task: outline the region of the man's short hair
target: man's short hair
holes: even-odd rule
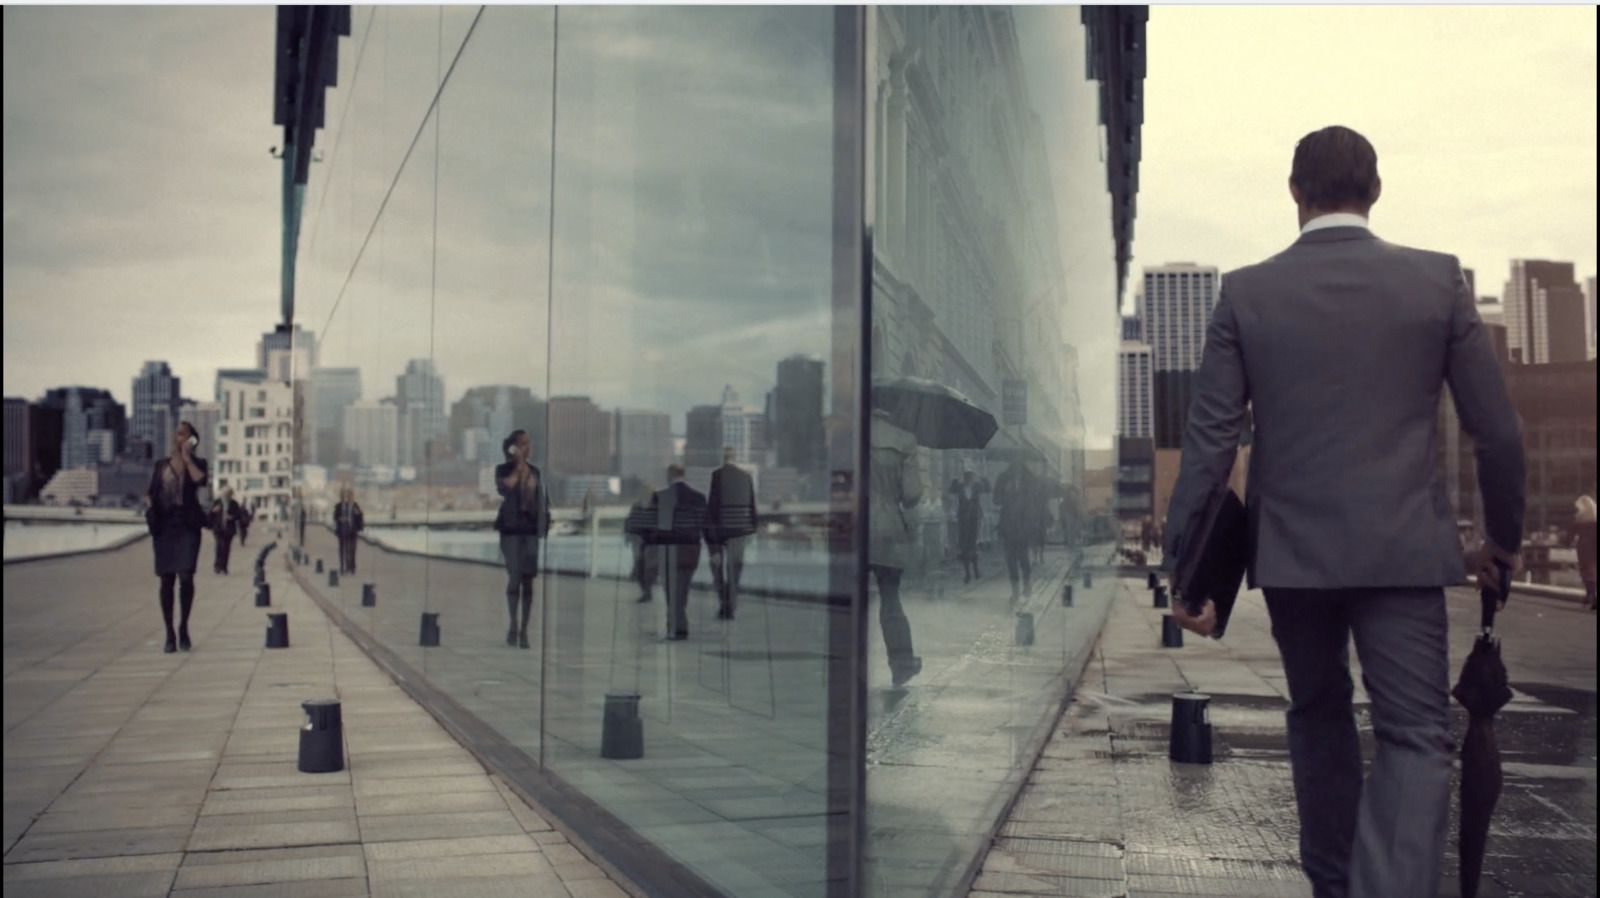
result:
[[[1300,193],[1302,202],[1312,209],[1330,210],[1354,207],[1367,208],[1375,201],[1379,184],[1376,153],[1369,141],[1355,130],[1341,126],[1330,126],[1306,135],[1296,144],[1290,179]]]
[[[673,463],[668,465],[667,472],[669,481],[673,479],[682,479],[685,475],[685,467],[681,464],[677,463]]]

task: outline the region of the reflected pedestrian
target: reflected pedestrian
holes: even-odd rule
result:
[[[983,515],[980,497],[991,490],[987,479],[978,477],[972,469],[966,468],[960,479],[952,481],[947,493],[956,496],[957,542],[957,555],[963,568],[965,584],[982,577],[978,566],[978,541]]]
[[[1585,495],[1579,497],[1575,503],[1574,538],[1579,572],[1585,591],[1584,605],[1588,611],[1596,610],[1596,500],[1592,497]]]
[[[1526,468],[1521,431],[1477,303],[1457,257],[1390,244],[1370,231],[1368,216],[1381,191],[1375,152],[1367,139],[1346,127],[1329,127],[1305,136],[1295,148],[1288,188],[1298,208],[1299,235],[1291,246],[1267,260],[1223,275],[1195,380],[1165,537],[1164,565],[1170,569],[1195,533],[1209,497],[1228,484],[1248,412],[1254,428],[1247,495],[1250,587],[1263,589],[1290,694],[1286,729],[1299,819],[1301,865],[1317,898],[1407,898],[1437,894],[1450,816],[1449,633],[1445,588],[1465,579],[1449,505],[1439,501],[1434,482],[1438,398],[1447,384],[1464,428],[1474,441],[1487,536],[1477,567],[1481,585],[1498,584],[1500,566],[1515,568],[1522,541]],[[1354,710],[1349,646],[1354,637],[1377,749],[1367,774]],[[1172,615],[1184,627],[1208,635],[1216,624],[1216,603],[1203,596],[1197,615],[1175,601]]]
[[[923,660],[915,655],[910,624],[902,604],[900,587],[904,570],[908,565],[911,547],[911,527],[905,511],[921,502],[923,489],[916,465],[917,446],[912,434],[894,425],[885,411],[874,409],[871,421],[870,444],[869,515],[869,567],[877,581],[879,596],[879,621],[894,685],[902,686],[921,671]]]
[[[237,522],[237,531],[241,547],[246,545],[248,530],[253,521],[254,516],[252,510],[238,503],[239,514]],[[231,487],[229,491],[231,495]]]
[[[214,542],[214,574],[227,575],[231,550],[231,543],[241,524],[243,516],[242,508],[234,501],[231,487],[224,487],[220,492],[220,496],[212,505],[209,516]]]
[[[688,636],[687,601],[692,578],[700,559],[701,543],[708,540],[708,504],[705,496],[685,483],[685,468],[675,462],[667,468],[668,486],[653,494],[651,506],[655,516],[650,542],[663,547],[667,601],[667,640],[672,641],[686,640]]]
[[[180,422],[174,431],[172,454],[156,461],[147,494],[147,519],[151,528],[155,572],[160,579],[159,599],[166,633],[164,651],[168,653],[192,648],[188,625],[195,596],[194,576],[201,544],[201,531],[207,525],[207,515],[199,500],[199,491],[208,483],[207,461],[195,455],[199,442],[195,429],[189,422]],[[176,633],[173,626],[175,586],[181,615]]]
[[[494,526],[500,534],[500,546],[507,574],[506,597],[509,621],[505,644],[526,649],[530,647],[528,631],[533,599],[533,582],[539,570],[539,540],[547,534],[550,521],[547,496],[543,488],[539,469],[530,462],[531,440],[525,430],[517,429],[505,438],[502,449],[508,460],[496,467],[495,478],[502,501]],[[518,615],[519,603],[521,611],[520,626]]]
[[[709,544],[709,558],[712,570],[714,587],[719,599],[718,619],[733,620],[743,571],[745,550],[750,537],[757,529],[757,516],[755,490],[751,475],[736,465],[734,448],[726,445],[723,450],[724,464],[712,472],[708,502],[712,539]]]
[[[660,551],[649,543],[648,534],[655,521],[650,512],[655,492],[653,485],[644,484],[633,502],[625,527],[625,536],[632,554],[632,577],[642,590],[636,602],[643,604],[653,601],[653,587],[659,573],[660,561]]]
[[[354,487],[346,483],[341,490],[341,502],[336,506],[334,517],[335,531],[339,544],[340,570],[344,574],[352,574],[356,572],[356,552],[359,539],[358,535],[364,530],[364,517],[362,509],[355,500]]]
[[[1044,565],[1044,550],[1048,531],[1052,524],[1047,496],[1043,488],[1044,484],[1040,482],[1032,494],[1033,504],[1032,511],[1033,543],[1033,560],[1035,565]]]
[[[995,501],[999,507],[999,532],[1011,585],[1011,597],[1014,602],[1025,596],[1031,596],[1031,573],[1030,546],[1035,537],[1036,501],[1039,486],[1026,461],[1019,459],[997,478],[994,488]]]

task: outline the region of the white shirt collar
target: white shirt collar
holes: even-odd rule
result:
[[[1368,218],[1354,213],[1340,212],[1321,215],[1310,220],[1302,228],[1302,234],[1319,229],[1335,227],[1360,227],[1365,229],[1369,227]]]

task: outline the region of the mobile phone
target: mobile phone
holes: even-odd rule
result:
[[[198,437],[191,435],[187,442],[189,447],[193,449],[197,447],[199,443]]]

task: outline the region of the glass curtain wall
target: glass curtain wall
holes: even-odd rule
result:
[[[868,650],[866,895],[946,895],[972,873],[1004,808],[1036,758],[1085,651],[1097,635],[1115,579],[1092,575],[1109,561],[1111,545],[1086,537],[1083,502],[1085,439],[1112,433],[1116,276],[1105,168],[1101,155],[1097,83],[1086,78],[1086,35],[1076,7],[877,7],[869,99],[872,165],[871,376],[878,393],[954,391],[998,425],[988,442],[909,432],[899,415],[880,414],[871,420],[871,583]]]
[[[359,390],[297,482],[308,554],[342,576],[300,570],[351,621],[606,826],[585,834],[646,888],[673,895],[951,895],[964,882],[1039,748],[1103,614],[1112,578],[1092,576],[1110,553],[1083,525],[1084,451],[1113,430],[1116,279],[1094,82],[1085,78],[1085,34],[1076,8],[579,7],[378,7],[355,7],[308,190],[299,252],[298,323],[317,334],[321,366],[359,370]],[[936,449],[896,418],[867,415],[875,389],[947,387],[998,425],[985,445]],[[348,501],[363,511],[359,539],[340,539]],[[605,722],[638,720],[639,741]]]

